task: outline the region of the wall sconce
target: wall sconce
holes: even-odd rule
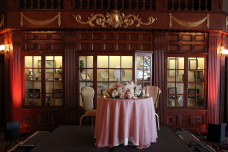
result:
[[[0,45],[0,54],[4,54],[5,53],[9,55],[9,45],[7,44],[5,45]]]
[[[228,57],[228,50],[223,48],[225,47],[223,46],[221,46],[221,53],[220,51],[221,55],[221,56],[226,57]]]

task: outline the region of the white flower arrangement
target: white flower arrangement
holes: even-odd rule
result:
[[[106,90],[105,96],[109,98],[120,98],[122,99],[129,98],[127,99],[142,97],[144,96],[144,92],[140,85],[137,85],[132,81],[128,82],[126,82],[122,83],[118,82],[111,87],[111,88]]]

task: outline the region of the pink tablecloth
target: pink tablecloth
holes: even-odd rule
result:
[[[132,145],[136,145],[140,149],[144,148],[149,147],[151,143],[155,143],[157,136],[157,132],[154,107],[153,103],[152,98],[136,99],[117,99],[103,98],[99,98],[97,104],[96,122],[95,129],[95,135],[96,141],[95,145],[98,147],[112,147],[121,144],[128,145],[130,141]]]

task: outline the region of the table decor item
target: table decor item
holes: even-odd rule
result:
[[[178,99],[178,103],[181,105],[179,106],[183,106],[183,96],[180,96]]]
[[[103,70],[101,73],[101,76],[104,78],[108,78],[108,71],[107,70]]]
[[[136,98],[140,98],[144,96],[144,92],[142,88],[141,89],[141,85],[137,85],[132,81],[128,82],[122,82],[124,83],[118,82],[111,87],[112,88],[107,89],[106,93],[105,94],[106,97],[109,98],[116,98],[125,99],[129,98],[127,99]]]
[[[26,72],[27,77],[28,76],[30,80],[34,80],[35,75],[36,75],[32,69],[29,69],[28,71],[28,75]]]
[[[122,70],[118,69],[114,69],[113,73],[115,78],[120,79],[124,77],[125,76],[125,72],[122,68]]]

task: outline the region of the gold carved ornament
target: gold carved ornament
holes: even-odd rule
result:
[[[46,25],[51,23],[58,18],[58,24],[60,28],[61,23],[61,19],[60,14],[62,13],[58,12],[58,13],[59,14],[54,17],[50,19],[39,21],[30,19],[27,17],[22,14],[24,13],[20,13],[21,15],[21,23],[20,24],[22,28],[23,24],[23,18],[29,22],[30,23],[36,25],[40,25],[41,26]]]
[[[105,16],[102,14],[94,14],[96,15],[91,14],[91,17],[88,17],[88,21],[85,22],[81,21],[81,15],[72,15],[78,23],[83,24],[89,24],[91,27],[96,25],[92,23],[95,19],[95,21],[97,25],[101,25],[102,27],[106,27],[105,23],[106,24],[108,24],[114,28],[116,28],[122,25],[123,24],[125,24],[125,28],[134,24],[135,19],[138,23],[136,26],[137,27],[139,27],[141,25],[151,25],[157,18],[150,17],[148,18],[149,22],[148,23],[144,23],[140,20],[142,19],[137,16],[133,15],[130,14],[125,17],[125,15],[116,10],[113,10],[111,13],[107,12]]]
[[[169,25],[171,29],[172,27],[172,18],[174,20],[179,24],[183,26],[189,27],[193,27],[197,26],[201,24],[205,21],[207,20],[207,26],[209,29],[209,19],[210,15],[208,13],[206,17],[198,21],[194,22],[187,22],[181,21],[172,16],[172,14],[169,14],[170,18],[170,24]]]
[[[4,27],[4,15],[2,15],[2,19],[0,23],[0,27]]]

